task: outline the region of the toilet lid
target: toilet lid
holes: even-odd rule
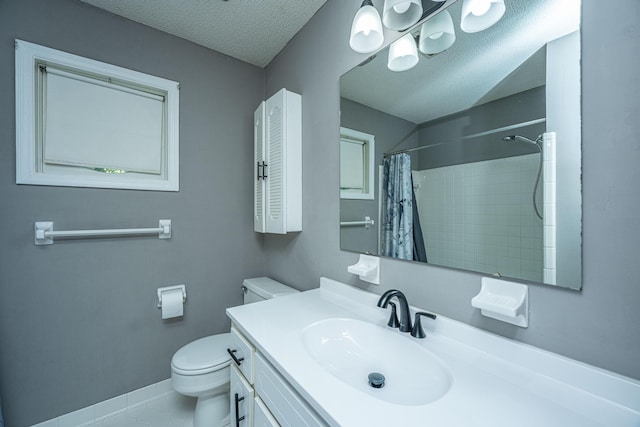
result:
[[[200,374],[212,371],[219,367],[223,367],[229,364],[230,357],[227,351],[232,345],[231,333],[225,333],[206,337],[199,339],[188,344],[179,349],[174,355],[172,359],[172,367],[176,370],[183,374]]]

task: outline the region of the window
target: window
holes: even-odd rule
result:
[[[16,183],[23,184],[136,189],[167,191],[179,191],[178,83],[29,43],[16,40],[16,166]]]
[[[372,135],[346,128],[341,127],[340,134],[340,190],[341,198],[346,199],[374,199],[374,165],[375,147],[374,136]]]

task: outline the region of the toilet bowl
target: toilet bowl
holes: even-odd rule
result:
[[[232,344],[230,332],[206,337],[192,342],[179,349],[173,356],[171,364],[172,373],[171,380],[174,390],[179,393],[197,398],[194,419],[194,426],[222,426],[229,410],[229,369],[230,357],[226,351]]]
[[[194,416],[194,427],[214,427],[223,426],[228,424],[229,402],[230,357],[227,349],[232,347],[231,333],[223,333],[202,338],[187,344],[178,350],[174,355],[171,362],[171,383],[175,391],[184,395],[197,398]],[[244,304],[256,302],[298,292],[294,289],[265,277],[244,280],[242,288],[244,292]]]

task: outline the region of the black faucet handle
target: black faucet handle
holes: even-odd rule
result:
[[[426,335],[422,327],[421,322],[421,316],[428,317],[435,320],[437,316],[434,314],[426,312],[415,312],[415,319],[413,327],[411,331],[411,334],[413,337],[422,339],[426,337]]]
[[[394,328],[398,328],[400,325],[399,318],[398,320],[396,305],[392,302],[387,303],[391,306],[391,312],[389,320],[387,324],[389,326]]]

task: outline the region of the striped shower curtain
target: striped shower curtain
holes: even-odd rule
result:
[[[382,255],[400,259],[413,260],[413,207],[411,161],[409,153],[393,154],[383,160],[383,209],[384,215]]]

